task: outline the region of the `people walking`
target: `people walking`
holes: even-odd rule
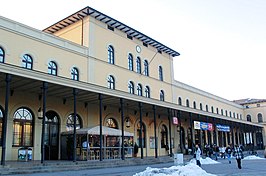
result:
[[[238,145],[235,145],[234,156],[236,157],[238,168],[241,169],[242,168],[241,163],[241,159],[243,159],[243,152],[241,148],[242,147],[236,146]]]
[[[218,147],[215,143],[213,146],[213,150],[216,162],[218,159],[219,149],[219,145]]]
[[[221,152],[221,158],[225,159],[225,147],[224,146],[220,148],[222,149],[220,150]]]
[[[201,166],[200,159],[201,153],[201,149],[200,151],[199,145],[196,145],[195,153],[196,157],[196,163],[200,168]]]
[[[231,163],[231,158],[232,150],[230,145],[228,145],[226,149],[225,150],[225,151],[227,155],[227,158],[230,165]]]

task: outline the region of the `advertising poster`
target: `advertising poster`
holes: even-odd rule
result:
[[[150,149],[155,149],[155,137],[150,137]]]
[[[200,122],[198,121],[194,121],[194,129],[201,129],[200,126]]]

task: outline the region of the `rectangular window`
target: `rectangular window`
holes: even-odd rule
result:
[[[127,35],[127,38],[133,40],[133,37],[129,35]]]
[[[147,44],[143,42],[143,46],[148,47],[148,44]]]
[[[13,125],[13,130],[14,128],[13,135],[13,146],[32,146],[32,126],[30,122],[14,122]]]
[[[20,123],[21,122],[14,122],[13,127],[13,131],[14,129],[13,134],[13,145],[16,146],[20,146],[21,142],[22,138],[21,140],[22,134],[22,127]]]
[[[108,25],[108,29],[112,31],[114,31],[114,28]]]
[[[25,123],[24,128],[23,143],[22,145],[25,146],[31,146],[32,144],[32,134],[31,136],[32,132],[32,127],[31,123]]]

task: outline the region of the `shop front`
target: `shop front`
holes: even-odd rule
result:
[[[102,125],[102,132],[103,140],[102,147],[100,147],[100,126],[96,126],[94,127],[77,129],[76,133],[77,137],[76,144],[76,152],[77,160],[100,160],[100,152],[102,152],[103,159],[117,159],[121,158],[122,146],[122,131],[118,129],[110,128]],[[73,131],[61,132],[61,160],[72,160],[73,154]],[[124,142],[123,140],[124,148],[124,156],[128,158],[133,157],[133,138],[134,134],[126,131],[124,131]]]

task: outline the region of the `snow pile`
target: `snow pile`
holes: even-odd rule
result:
[[[216,161],[215,161],[208,157],[204,158],[206,159],[200,158],[201,165],[202,164],[216,164],[221,163]],[[194,158],[190,160],[189,163],[197,164],[196,163],[196,159]]]
[[[244,157],[244,160],[252,160],[261,159],[265,159],[254,155],[250,155],[252,156],[248,156]]]
[[[137,173],[133,176],[196,176],[194,175],[201,176],[216,176],[208,173],[196,165],[192,163],[187,164],[189,165],[181,166],[173,166],[169,168],[161,168],[163,169],[157,168],[152,168],[148,167],[145,171],[138,173]]]

